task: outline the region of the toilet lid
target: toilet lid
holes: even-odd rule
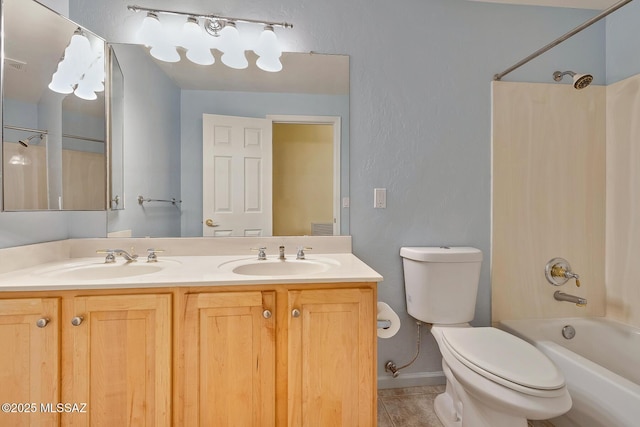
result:
[[[442,333],[443,341],[454,356],[462,363],[479,374],[491,379],[498,376],[498,381],[506,386],[505,381],[517,384],[524,387],[541,390],[555,390],[564,386],[564,378],[552,361],[545,356],[542,352],[529,343],[501,330],[491,327],[471,328],[459,328],[443,329]]]

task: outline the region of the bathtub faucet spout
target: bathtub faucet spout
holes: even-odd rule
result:
[[[576,305],[581,307],[586,305],[588,301],[584,298],[564,293],[560,291],[555,291],[554,294],[554,298],[559,301],[564,301],[569,302],[577,304]]]

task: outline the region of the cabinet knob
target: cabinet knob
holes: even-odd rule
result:
[[[84,318],[81,316],[77,316],[72,318],[71,323],[74,326],[78,326],[83,322]]]
[[[263,317],[266,319],[268,319],[272,317],[272,313],[269,309],[263,311]]]
[[[294,318],[300,317],[300,313],[301,314],[299,310],[297,309],[293,309],[291,313]]]
[[[36,323],[37,327],[42,328],[46,327],[47,325],[50,321],[50,319],[46,318],[41,318],[36,321]]]

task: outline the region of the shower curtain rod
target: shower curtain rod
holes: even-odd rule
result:
[[[633,0],[621,0],[587,21],[553,41],[502,72],[494,75],[494,80],[499,81],[506,75],[537,57],[576,34],[583,30],[632,1]]]

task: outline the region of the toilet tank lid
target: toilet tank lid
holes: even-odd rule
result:
[[[477,262],[482,261],[482,251],[476,248],[470,247],[402,247],[400,251],[401,257],[417,261],[428,262]]]

